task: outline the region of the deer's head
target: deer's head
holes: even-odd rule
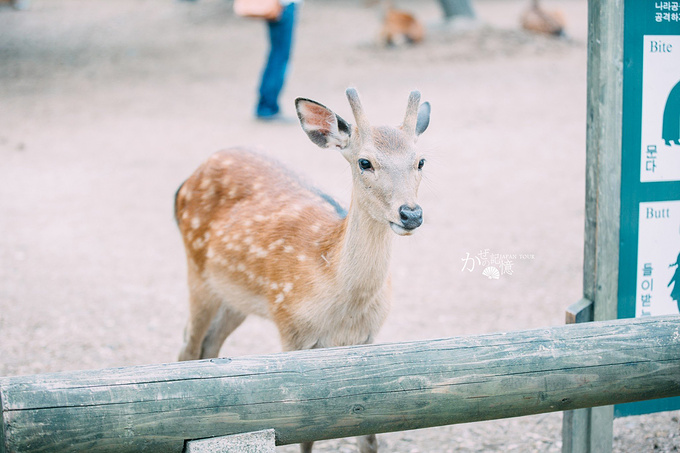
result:
[[[399,127],[383,126],[373,127],[367,120],[356,90],[350,87],[346,92],[356,123],[352,125],[320,103],[304,98],[296,98],[296,109],[303,129],[314,143],[323,148],[338,149],[350,164],[353,178],[353,201],[376,221],[387,224],[399,235],[409,235],[422,224],[422,209],[417,203],[417,195],[425,160],[416,147],[417,138],[429,127],[430,105],[426,102],[420,105],[420,93],[416,91],[411,92],[403,122]]]

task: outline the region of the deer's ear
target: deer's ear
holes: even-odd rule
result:
[[[417,137],[424,132],[427,128],[429,124],[430,118],[431,108],[429,102],[425,102],[420,105],[418,112],[415,132]]]
[[[351,133],[351,126],[338,115],[323,105],[311,100],[303,98],[297,98],[295,102],[298,117],[300,121],[302,128],[308,136],[310,140],[322,148],[330,148],[345,149],[349,144]]]

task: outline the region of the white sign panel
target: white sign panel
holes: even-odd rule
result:
[[[680,305],[680,227],[680,201],[640,202],[636,303],[636,317],[672,314],[678,314]]]
[[[680,36],[672,35],[644,35],[641,141],[641,182],[666,181],[680,181]]]

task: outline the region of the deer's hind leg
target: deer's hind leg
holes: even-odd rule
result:
[[[240,312],[223,303],[219,308],[211,323],[203,340],[200,357],[201,359],[218,357],[221,346],[229,335],[245,320],[246,316]]]
[[[189,275],[189,319],[186,325],[184,333],[184,343],[179,355],[179,360],[181,361],[201,359],[203,344],[209,329],[218,313],[222,301],[207,286],[200,276],[190,270]]]

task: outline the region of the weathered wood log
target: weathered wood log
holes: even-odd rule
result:
[[[0,433],[0,452],[110,452],[181,452],[185,440],[274,428],[278,444],[283,444],[517,416],[680,395],[680,316],[589,323],[535,330],[406,343],[303,351],[272,355],[5,378],[0,379],[2,426]]]

